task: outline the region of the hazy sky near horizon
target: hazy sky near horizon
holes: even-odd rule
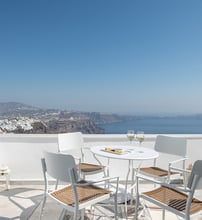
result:
[[[14,101],[45,108],[56,108],[72,110],[107,112],[139,114],[148,114],[202,113],[202,0],[66,0],[1,0],[0,5],[0,72],[1,76],[0,91],[0,102]]]

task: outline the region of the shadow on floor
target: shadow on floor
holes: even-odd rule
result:
[[[40,203],[42,199],[42,195],[43,191],[38,189],[32,188],[28,188],[16,187],[8,190],[4,190],[0,192],[2,207],[1,213],[0,220],[8,220],[6,219],[15,220],[19,220],[17,219],[24,220],[28,220],[36,209]],[[11,216],[13,217],[8,217]]]

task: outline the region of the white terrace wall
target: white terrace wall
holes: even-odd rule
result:
[[[11,169],[10,177],[11,181],[39,181],[43,180],[40,158],[43,156],[43,150],[47,150],[55,152],[57,151],[57,134],[51,135],[46,134],[41,135],[37,134],[36,135],[28,134],[0,134],[0,167],[2,163],[6,165]],[[123,135],[113,134],[115,135],[84,135],[85,147],[86,161],[94,163],[95,161],[90,151],[90,147],[97,145],[102,145],[106,146],[111,144],[119,146],[129,144],[124,133]],[[202,135],[170,135],[175,136],[183,137],[187,138],[188,153],[189,159],[188,163],[192,163],[198,159],[202,159]],[[126,175],[128,165],[126,161],[111,160],[110,165],[110,170],[111,174],[115,175],[119,175],[121,179],[124,179]],[[143,141],[143,146],[146,147],[153,148],[156,136],[157,135],[146,135],[144,143]],[[162,167],[166,167],[166,160],[169,159],[165,157],[165,160],[161,161],[160,164]],[[101,158],[101,162],[105,164],[108,162],[105,159]],[[135,140],[132,145],[139,145]],[[145,163],[151,163],[151,161],[146,161]]]

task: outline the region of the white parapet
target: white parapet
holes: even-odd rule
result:
[[[43,180],[41,165],[41,161],[40,160],[43,155],[43,150],[47,150],[55,152],[57,151],[57,134],[0,134],[0,164],[5,164],[9,167],[10,171],[10,181],[39,181]],[[86,158],[88,161],[94,163],[95,161],[90,151],[90,147],[96,145],[104,145],[113,144],[117,146],[129,144],[125,134],[111,134],[113,135],[103,134],[100,135],[96,134],[85,134],[84,138],[86,150],[85,151],[87,157]],[[188,154],[189,159],[188,163],[192,163],[198,159],[202,159],[202,135],[171,135],[172,136],[176,136],[183,137],[187,138]],[[114,160],[110,162],[110,168],[111,172],[115,175],[119,175],[121,179],[124,178],[127,171],[127,161],[120,161]],[[157,135],[149,135],[145,134],[145,140],[142,145],[145,147],[153,148],[156,136]],[[134,141],[132,145],[137,145],[138,143]],[[102,157],[101,162],[106,163]],[[162,162],[161,167],[166,166]]]

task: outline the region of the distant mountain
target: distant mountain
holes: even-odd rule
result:
[[[132,116],[123,116],[116,114],[111,114],[96,112],[89,112],[73,111],[53,109],[44,109],[16,102],[9,102],[5,103],[0,103],[0,129],[3,132],[11,132],[18,133],[20,132],[25,133],[32,132],[36,133],[40,132],[49,133],[59,133],[76,131],[80,131],[84,133],[102,133],[105,131],[99,127],[99,124],[103,124],[108,123],[124,121],[130,120],[135,118]],[[30,129],[25,129],[25,124],[30,124]],[[21,123],[20,128],[17,124]],[[33,126],[33,122],[35,123]]]
[[[109,123],[128,120],[134,118],[130,116],[123,116],[115,114],[110,114],[95,112],[89,112],[73,111],[53,109],[44,109],[16,102],[8,102],[6,103],[0,103],[0,129],[3,132],[11,132],[18,133],[20,132],[25,133],[32,132],[36,133],[40,132],[49,133],[59,133],[65,132],[80,131],[84,133],[102,133],[105,131],[99,127],[99,124]],[[24,124],[30,124],[30,128],[25,130],[24,128]],[[41,129],[41,125],[45,125],[45,128]],[[18,126],[19,122],[21,123],[21,127]],[[36,121],[34,126],[33,121]],[[7,128],[10,126],[12,128]]]
[[[96,124],[112,123],[113,122],[123,121],[130,120],[136,118],[133,116],[122,115],[106,113],[94,112],[69,111],[68,110],[48,109],[44,109],[28,105],[22,103],[14,102],[8,102],[6,103],[0,103],[0,119],[8,119],[16,117],[29,117],[38,118],[42,119],[46,121],[46,119],[50,120],[50,116],[53,120],[53,118],[57,120],[64,120],[64,119],[73,117],[81,120],[89,120]]]
[[[103,133],[103,129],[99,128],[94,121],[89,118],[86,113],[75,111],[63,111],[55,109],[43,109],[16,102],[9,102],[5,103],[0,103],[0,133],[60,133],[67,132],[80,131],[84,133]]]
[[[35,107],[20,103],[16,102],[8,102],[4,103],[0,103],[0,114],[3,114],[13,112],[11,113],[15,112],[30,111],[35,111],[40,109],[36,107]]]
[[[22,103],[14,102],[7,102],[5,103],[0,103],[0,119],[8,119],[18,117],[29,117],[40,118],[42,115],[52,113],[58,112],[58,110],[52,109],[44,109],[33,106],[27,105]]]

